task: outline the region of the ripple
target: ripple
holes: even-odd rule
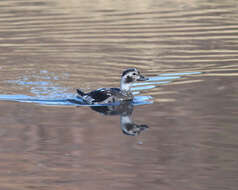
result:
[[[108,185],[116,189],[160,189],[208,189],[212,187],[216,189],[237,188],[237,181],[234,177],[237,173],[237,94],[238,58],[237,53],[238,47],[237,0],[221,1],[189,0],[143,1],[139,0],[129,1],[93,0],[89,1],[75,0],[0,0],[0,97],[2,110],[0,131],[1,139],[1,186],[6,189],[24,189],[28,187],[32,189],[54,189],[58,187],[66,189],[96,189],[108,189]],[[90,107],[75,97],[75,88],[82,88],[88,91],[102,87],[119,87],[121,71],[130,67],[137,67],[150,80],[140,83],[135,83],[133,87],[134,100],[131,104],[138,105],[152,104],[153,105],[136,107],[137,120],[148,124],[151,128],[145,135],[134,138],[123,137],[114,127],[118,119],[114,117],[107,118],[92,114],[91,110],[83,107]],[[104,163],[108,163],[108,166],[100,167]]]
[[[53,106],[89,106],[87,107],[94,106],[116,106],[120,105],[118,103],[102,104],[92,104],[94,105],[89,104],[85,104],[85,103],[83,100],[76,97],[75,98],[75,94],[67,94],[67,96],[68,98],[64,98],[66,97],[66,95],[62,95],[63,99],[56,98],[52,99],[52,97],[37,98],[35,97],[19,94],[14,95],[4,94],[0,94],[0,100],[9,101],[19,102],[26,103],[33,103],[42,105]],[[140,105],[151,104],[153,103],[152,97],[150,96],[135,96],[134,100],[133,100],[132,104],[136,106]]]
[[[182,9],[179,2],[172,2],[173,8],[162,5],[163,9],[159,9],[161,2],[152,7],[152,1],[135,4],[112,3],[106,0],[102,5],[94,6],[90,3],[82,4],[76,1],[71,1],[68,5],[63,1],[42,1],[30,2],[13,0],[8,3],[0,2],[0,21],[1,27],[0,54],[4,61],[6,66],[4,71],[9,70],[7,60],[12,64],[11,70],[19,71],[24,69],[29,75],[14,73],[7,76],[3,75],[10,84],[9,91],[19,88],[24,89],[37,97],[48,95],[56,96],[60,92],[67,94],[74,88],[80,87],[90,89],[104,86],[109,87],[114,85],[118,86],[120,74],[124,68],[135,67],[154,76],[145,83],[136,83],[133,88],[134,93],[146,92],[155,89],[159,92],[159,87],[176,81],[176,84],[194,81],[200,81],[183,77],[204,75],[209,76],[236,76],[236,72],[232,74],[226,72],[235,68],[221,68],[217,65],[226,64],[235,65],[237,61],[236,51],[238,47],[236,38],[238,31],[238,27],[235,17],[236,7],[221,3],[221,4],[208,3],[193,5],[189,2]],[[68,72],[69,78],[53,78],[50,74],[36,78],[32,77],[34,69],[46,70],[51,72]],[[28,80],[21,79],[27,75]],[[134,7],[129,10],[127,6]],[[44,66],[39,68],[40,63]],[[19,59],[21,66],[17,63]],[[25,57],[30,57],[28,61]],[[224,74],[219,73],[221,70]]]

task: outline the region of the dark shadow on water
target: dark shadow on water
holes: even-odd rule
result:
[[[104,115],[120,115],[120,126],[123,133],[127,135],[134,136],[139,135],[140,133],[148,128],[148,126],[144,124],[137,124],[133,122],[132,115],[134,107],[134,106],[131,101],[126,101],[118,105],[104,106],[91,106],[91,109]]]

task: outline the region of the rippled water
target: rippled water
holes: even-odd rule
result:
[[[0,0],[0,175],[0,189],[12,190],[27,189],[47,190],[56,189],[72,190],[77,189],[113,189],[212,190],[237,189],[238,166],[238,140],[237,136],[238,108],[238,24],[237,0],[218,1],[198,0],[124,1],[38,0]],[[81,88],[87,91],[102,87],[118,87],[121,73],[125,68],[137,67],[149,80],[142,83],[135,83],[133,87],[135,98],[133,105],[88,106],[77,104],[75,94],[75,88]]]

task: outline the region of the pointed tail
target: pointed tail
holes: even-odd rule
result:
[[[76,90],[79,96],[80,95],[82,98],[85,94],[82,90],[78,89],[77,89]]]

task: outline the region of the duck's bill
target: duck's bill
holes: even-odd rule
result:
[[[136,80],[141,81],[145,81],[149,79],[143,76],[141,74],[139,79]]]

